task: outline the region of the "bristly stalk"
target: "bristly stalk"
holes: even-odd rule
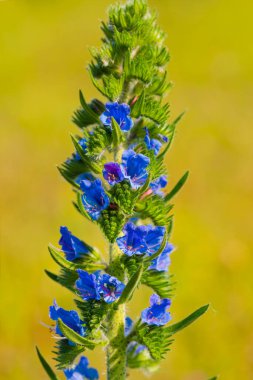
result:
[[[106,331],[106,335],[108,339],[108,344],[106,349],[107,365],[107,380],[122,380],[126,379],[126,341],[124,332],[125,330],[125,304],[123,304],[111,309],[107,316]],[[124,271],[120,265],[121,255],[115,244],[110,244],[109,247],[109,273],[114,276],[118,278],[119,280],[124,281],[125,277]]]

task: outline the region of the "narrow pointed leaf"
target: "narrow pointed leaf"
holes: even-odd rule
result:
[[[123,141],[124,137],[123,132],[121,130],[119,125],[113,117],[112,120],[112,133],[113,143],[114,147],[115,147],[119,146],[122,141]]]
[[[157,252],[150,256],[144,259],[144,262],[150,262],[158,257],[163,251],[166,245],[167,241],[167,231],[165,231],[164,235],[163,240]]]
[[[58,319],[58,325],[63,335],[69,340],[74,343],[85,347],[92,350],[96,347],[95,346],[102,343],[102,341],[94,341],[83,337],[70,328],[65,324],[63,322],[61,319]]]
[[[210,305],[206,305],[202,307],[201,307],[187,317],[181,321],[166,328],[166,331],[172,335],[183,329],[194,322],[196,320],[206,312],[209,306]]]
[[[82,199],[82,195],[81,193],[77,193],[77,205],[79,210],[81,214],[87,218],[88,220],[92,221],[92,219],[86,210],[83,205]]]
[[[92,160],[88,157],[87,157],[82,148],[79,144],[78,139],[72,135],[71,134],[71,138],[75,148],[77,152],[86,166],[92,171],[97,174],[101,173],[101,169],[102,170],[98,164],[93,160]]]
[[[167,202],[174,197],[183,186],[185,183],[189,175],[189,171],[187,171],[177,183],[171,191],[165,196],[164,200]]]
[[[81,105],[83,108],[87,113],[91,119],[92,121],[93,119],[94,123],[99,121],[99,117],[88,105],[85,100],[81,90],[79,90],[79,96]]]
[[[38,357],[44,369],[48,375],[48,377],[52,380],[59,380],[59,379],[54,372],[50,366],[46,361],[40,352],[37,346],[36,345],[36,349]]]
[[[118,302],[118,304],[122,304],[128,302],[132,297],[135,290],[139,284],[141,279],[144,267],[143,263],[142,262],[139,268],[135,274],[131,277],[123,291],[121,296]]]

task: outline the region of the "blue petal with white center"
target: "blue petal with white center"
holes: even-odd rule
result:
[[[60,237],[59,244],[60,244],[65,255],[67,260],[72,261],[76,259],[81,257],[89,252],[87,246],[70,232],[67,227],[62,226],[61,228],[60,226],[61,239]]]
[[[99,379],[99,375],[97,370],[95,368],[89,367],[89,363],[88,359],[84,356],[83,355],[80,359],[79,363],[71,368],[64,370],[64,374],[65,374],[67,380],[85,380],[83,379],[91,380],[95,380]]]
[[[130,130],[133,125],[133,122],[129,115],[130,113],[130,106],[124,103],[121,104],[117,102],[113,102],[113,103],[108,102],[105,106],[106,108],[105,112],[101,114],[100,119],[102,123],[106,126],[110,126],[111,128],[112,118],[114,118],[120,127],[121,130],[126,132]]]
[[[101,297],[105,302],[109,304],[112,303],[118,299],[121,295],[125,287],[125,285],[115,277],[111,276],[108,274],[103,274],[98,276],[98,291]]]
[[[83,190],[82,201],[83,205],[86,210],[93,220],[97,220],[100,216],[101,212],[109,206],[110,200],[104,189],[102,185],[102,181],[99,179],[95,179],[94,181],[84,180],[80,181],[80,185],[82,192]]]
[[[153,325],[160,326],[164,325],[170,321],[171,319],[171,315],[167,310],[171,304],[171,300],[167,298],[161,299],[158,295],[154,294],[150,297],[150,302],[151,306],[143,311],[141,315],[141,319],[143,323],[147,323],[149,325]]]

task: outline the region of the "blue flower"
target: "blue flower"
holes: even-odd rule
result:
[[[95,179],[95,178],[91,173],[87,172],[85,173],[83,173],[79,175],[75,178],[75,184],[76,182],[79,186],[80,184],[80,182],[84,180],[94,181]]]
[[[145,136],[144,141],[148,149],[153,151],[156,156],[158,154],[161,147],[162,147],[162,143],[158,140],[156,139],[150,138],[149,132],[147,128],[145,128],[145,132],[146,132]]]
[[[126,255],[131,256],[134,254],[141,255],[146,253],[147,247],[145,240],[146,234],[146,226],[137,226],[129,221],[124,227],[123,231],[125,235],[116,239],[116,241],[119,247]]]
[[[165,188],[167,184],[167,177],[164,175],[162,175],[155,180],[150,183],[150,188],[154,194],[161,195],[159,196],[164,196],[164,193],[159,189]]]
[[[89,362],[87,358],[83,356],[80,359],[79,363],[71,368],[64,370],[64,374],[65,374],[67,380],[85,380],[83,379],[91,380],[95,380],[99,379],[99,375],[97,369],[93,368],[92,367],[88,368]]]
[[[100,216],[101,212],[109,206],[110,202],[110,200],[104,189],[102,185],[102,181],[99,179],[95,179],[94,181],[84,180],[80,181],[80,185],[81,189],[84,193],[82,196],[82,202],[86,210],[93,220],[97,220]]]
[[[80,319],[78,314],[76,311],[72,310],[69,311],[62,308],[57,305],[56,301],[55,300],[54,303],[49,309],[49,317],[54,321],[58,321],[59,317],[63,322],[63,323],[76,332],[80,335],[83,336],[85,335],[85,330]],[[57,335],[63,336],[58,326],[58,323],[56,323],[55,331]]]
[[[171,243],[167,243],[163,251],[156,259],[152,260],[151,264],[149,267],[149,269],[151,269],[159,271],[167,271],[168,267],[170,263],[170,254],[174,248],[174,247]]]
[[[65,254],[67,260],[72,261],[88,253],[89,251],[87,247],[83,242],[73,235],[71,233],[68,229],[68,228],[63,226],[61,227],[60,228],[61,237],[59,241],[60,246],[61,244],[62,250]]]
[[[79,276],[78,280],[76,281],[75,285],[80,294],[83,299],[84,300],[88,301],[89,300],[100,300],[100,295],[98,291],[97,276],[97,272],[94,273],[96,274],[90,274],[84,270],[78,269],[77,272]]]
[[[132,120],[129,116],[130,112],[130,108],[129,105],[125,104],[120,104],[117,102],[112,103],[108,102],[105,106],[106,106],[106,110],[105,112],[101,114],[100,119],[103,124],[111,127],[111,121],[112,117],[114,118],[119,125],[121,129],[121,130],[126,132],[130,130],[133,125],[133,121]]]
[[[144,345],[142,345],[135,341],[133,341],[129,343],[127,347],[127,351],[128,355],[134,356],[134,357],[145,351],[148,353],[148,350],[146,346]]]
[[[79,278],[75,284],[77,289],[80,293],[81,297],[85,300],[103,300],[107,303],[111,303],[117,300],[121,295],[125,285],[116,278],[107,274],[103,274],[99,271],[91,274],[83,270],[79,269],[77,271]]]
[[[86,153],[87,149],[87,139],[83,138],[79,140],[78,143],[81,147],[84,153]],[[81,158],[78,152],[75,152],[73,155],[74,159],[77,160],[81,160]]]
[[[151,325],[161,326],[164,325],[171,320],[171,315],[167,310],[168,308],[171,304],[171,300],[167,298],[161,299],[158,295],[154,294],[150,297],[150,302],[151,306],[143,311],[141,315],[142,322]]]
[[[147,179],[148,175],[147,168],[150,162],[149,158],[142,154],[138,154],[133,150],[129,149],[124,152],[122,156],[122,167],[125,177],[129,180],[131,185],[133,189],[136,189],[140,187],[144,184]]]
[[[157,252],[162,242],[165,231],[164,227],[148,225],[137,226],[129,221],[124,227],[123,231],[125,235],[116,239],[116,241],[119,247],[126,255],[131,256],[135,254],[140,255],[144,254],[151,255]]]
[[[98,277],[98,290],[101,297],[105,302],[109,304],[112,303],[118,299],[121,295],[125,287],[125,285],[116,278],[107,274],[103,274]]]
[[[125,320],[125,336],[126,336],[131,332],[133,325],[133,321],[130,317],[126,317]]]
[[[124,175],[119,164],[114,162],[109,162],[104,165],[103,175],[106,180],[107,180],[109,184],[113,186],[114,185],[117,183],[122,182],[124,179]]]

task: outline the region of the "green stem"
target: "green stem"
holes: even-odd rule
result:
[[[107,326],[107,336],[109,343],[107,347],[107,380],[126,380],[126,342],[124,333],[125,323],[125,304],[118,306],[116,310],[112,308],[108,314],[106,328]],[[119,262],[120,260],[120,253],[114,245],[110,243],[109,249],[110,263],[109,267],[109,271],[111,275],[117,277],[120,281],[124,281],[124,273]]]
[[[126,102],[128,95],[130,87],[130,83],[131,81],[130,79],[126,79],[124,83],[123,88],[121,94],[119,98],[119,103],[123,103]]]

